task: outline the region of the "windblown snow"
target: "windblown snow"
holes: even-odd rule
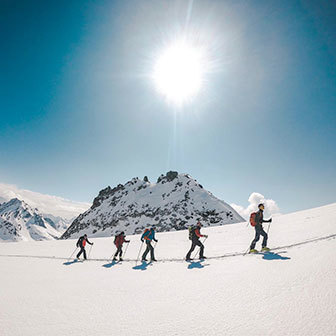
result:
[[[2,271],[0,279],[0,334],[4,336],[87,335],[105,336],[110,335],[262,335],[329,336],[336,335],[336,290],[335,285],[336,263],[335,257],[336,217],[336,203],[327,206],[275,217],[269,229],[269,247],[274,249],[269,254],[243,255],[254,236],[254,229],[245,223],[203,228],[202,232],[210,236],[205,242],[205,255],[210,259],[188,263],[183,260],[190,246],[187,230],[157,234],[158,243],[155,250],[158,263],[150,264],[135,262],[141,246],[139,235],[127,236],[131,241],[125,257],[126,261],[115,264],[108,260],[115,250],[112,238],[92,238],[93,246],[90,255],[91,262],[73,262],[67,259],[75,250],[76,239],[36,242],[32,241],[0,245],[0,267]],[[256,246],[260,250],[260,241]]]

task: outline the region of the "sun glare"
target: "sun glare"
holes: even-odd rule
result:
[[[203,80],[203,66],[204,56],[202,50],[194,47],[183,42],[177,42],[169,47],[159,56],[154,68],[154,75],[153,75],[157,90],[166,97],[167,100],[177,105],[181,105],[186,102],[191,100],[201,89]]]

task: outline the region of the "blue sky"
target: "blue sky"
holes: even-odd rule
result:
[[[282,213],[336,202],[336,5],[331,2],[301,1],[237,1],[0,1],[1,60],[0,65],[0,182],[15,184],[23,188],[80,201],[91,201],[103,187],[125,182],[133,177],[146,175],[152,180],[169,170],[189,173],[220,199],[245,206],[251,192],[258,192],[276,201]],[[201,91],[192,101],[180,108],[168,103],[156,90],[151,76],[158,52],[181,34],[188,34],[207,46],[213,70],[207,74]]]

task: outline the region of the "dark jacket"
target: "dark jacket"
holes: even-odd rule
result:
[[[93,243],[89,242],[88,239],[83,236],[79,238],[76,244],[77,247],[84,248],[86,244],[86,242],[91,245],[93,245]]]
[[[261,226],[262,228],[262,223],[269,222],[269,220],[264,220],[263,215],[263,210],[259,209],[258,213],[257,211],[255,217],[256,226]]]
[[[193,230],[192,236],[192,240],[200,240],[198,239],[205,236],[200,233],[200,229],[201,228],[197,227]]]

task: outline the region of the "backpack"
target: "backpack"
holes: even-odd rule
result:
[[[114,240],[114,244],[117,245],[117,243],[120,239],[122,234],[120,233],[116,235]]]
[[[252,212],[254,213],[251,213],[249,221],[251,225],[251,226],[255,227],[257,223],[256,223],[255,219],[256,215],[256,212]]]
[[[188,230],[189,232],[189,240],[193,240],[193,238],[195,234],[196,227],[194,226],[189,226]]]
[[[150,234],[150,229],[146,228],[143,233],[141,237],[141,239],[142,239]]]

